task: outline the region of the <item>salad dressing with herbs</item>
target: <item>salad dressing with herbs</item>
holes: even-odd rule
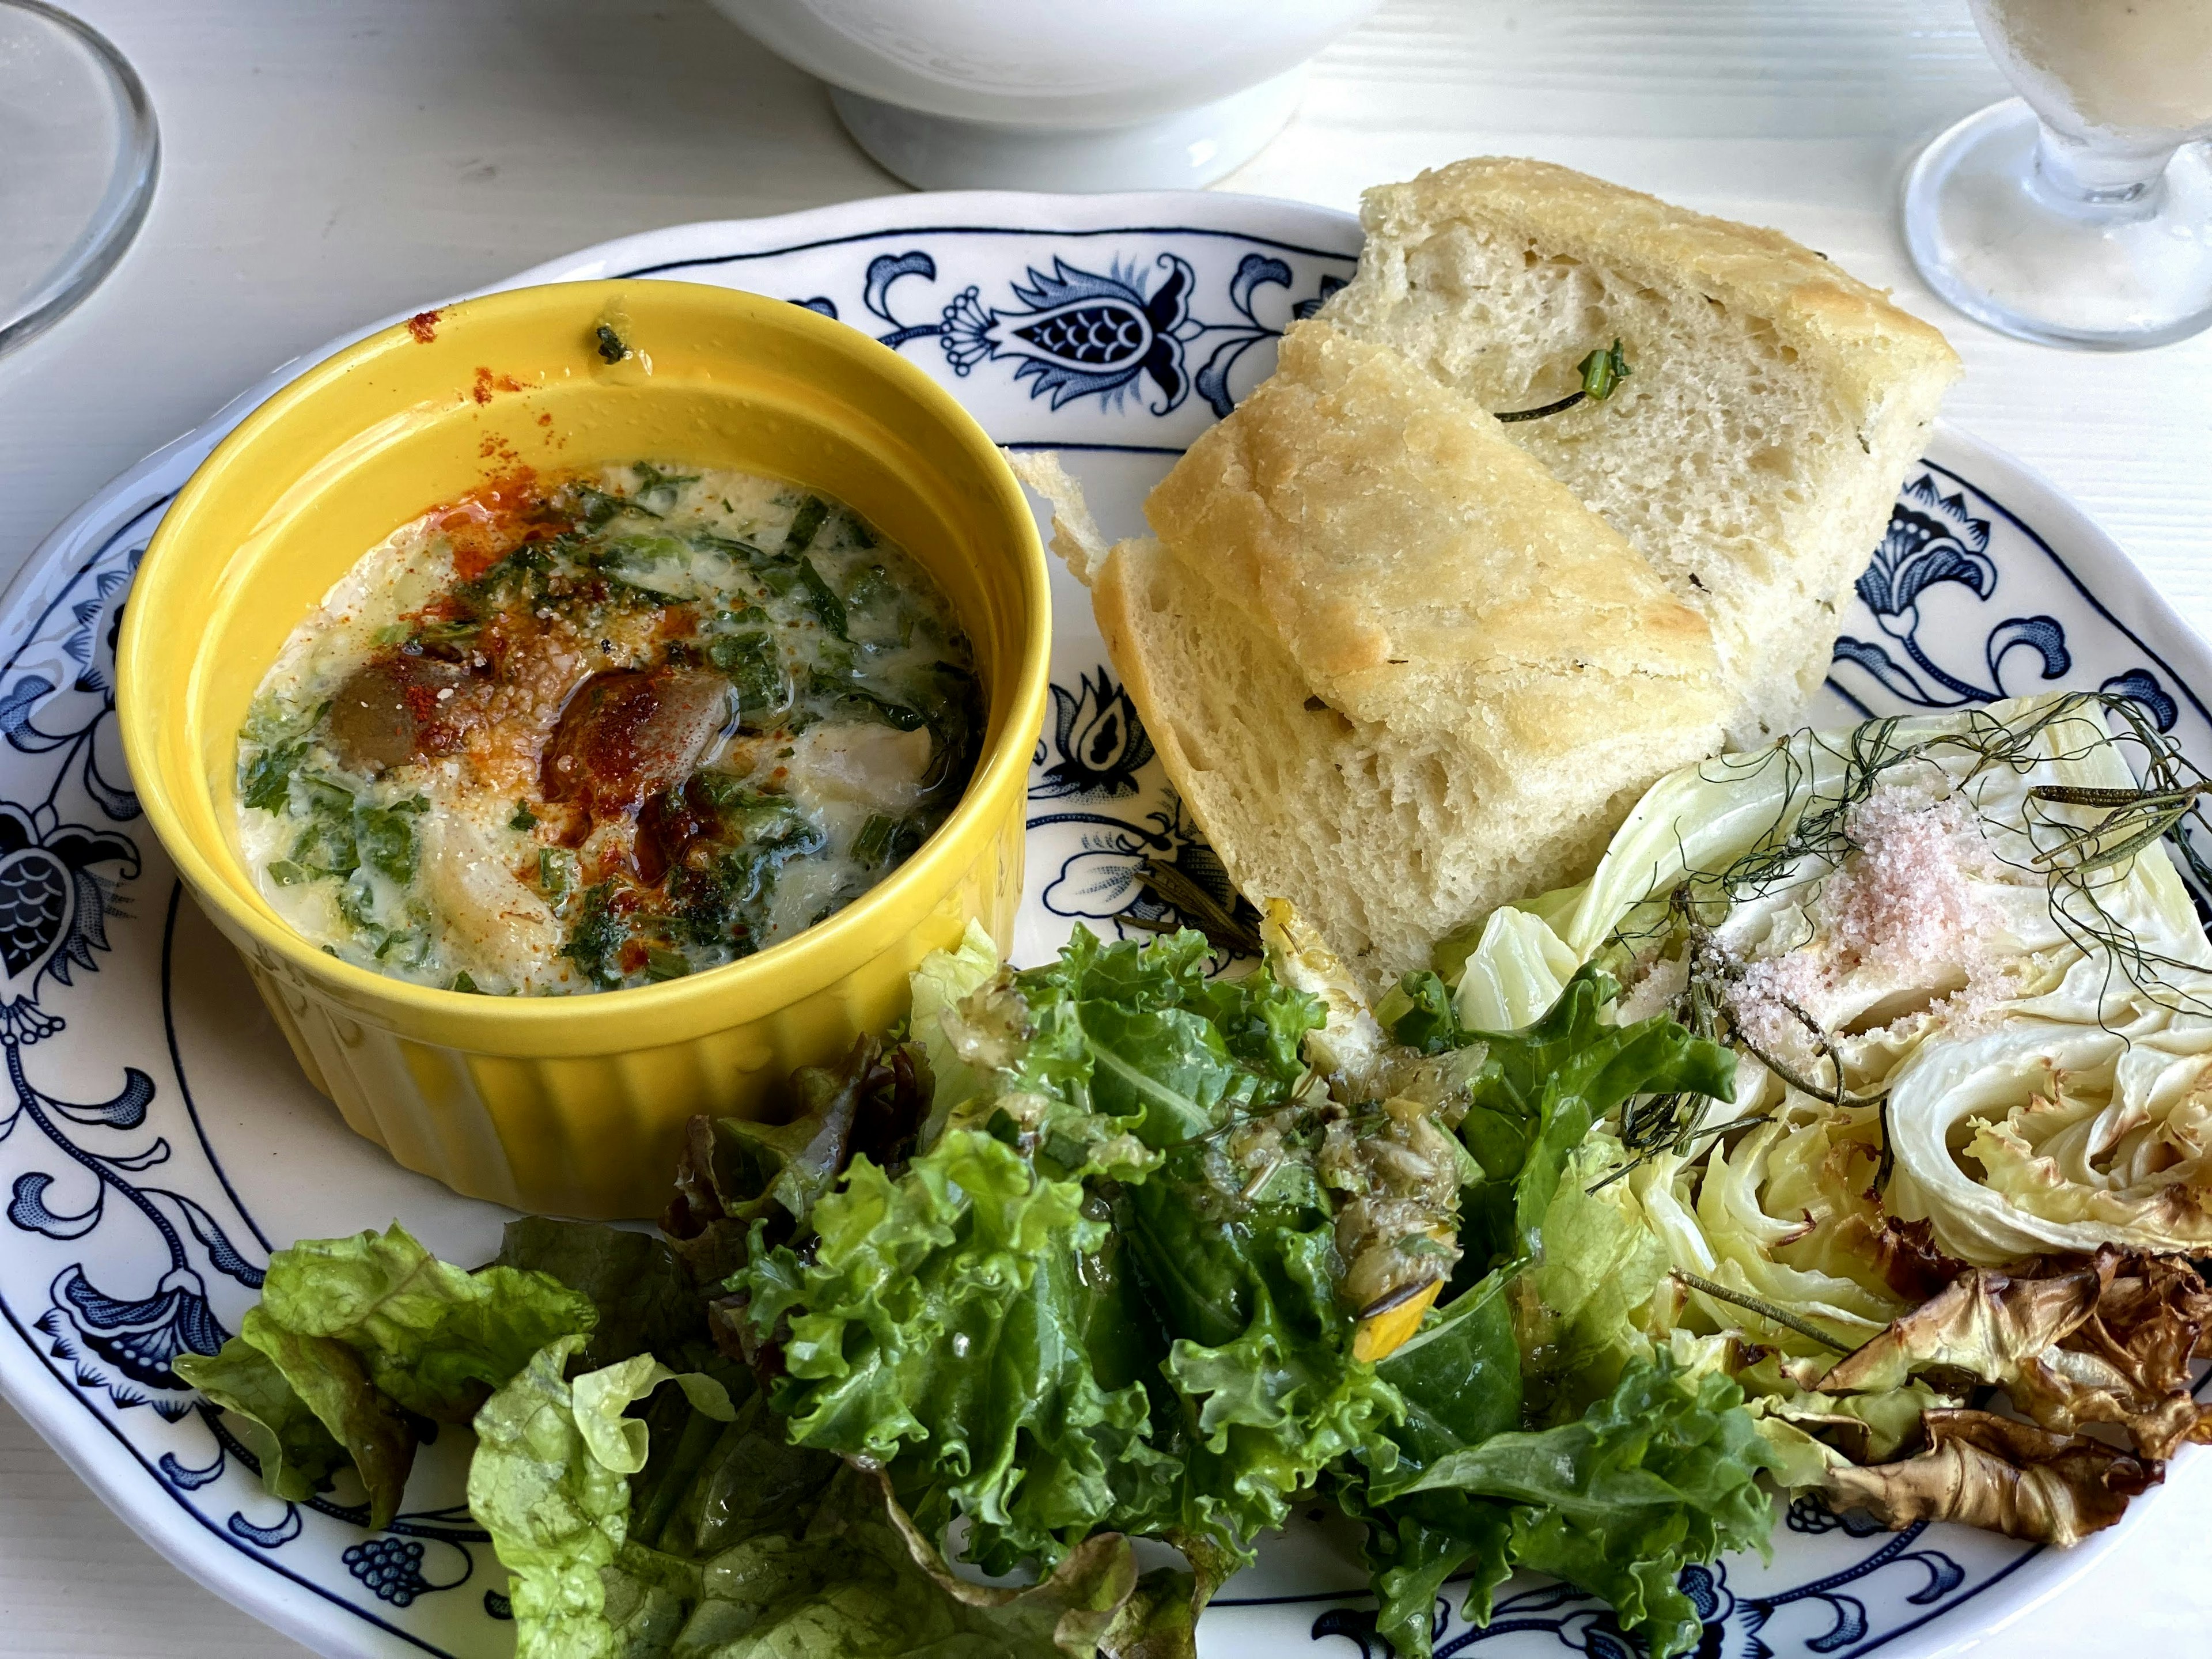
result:
[[[240,738],[237,775],[241,844],[264,895],[303,935],[347,961],[415,982],[489,993],[564,993],[634,987],[720,966],[800,933],[866,891],[919,848],[958,800],[975,763],[982,721],[971,650],[948,605],[921,568],[844,506],[775,480],[729,471],[681,472],[642,462],[586,476],[501,478],[404,526],[361,560],[293,634],[262,684]]]

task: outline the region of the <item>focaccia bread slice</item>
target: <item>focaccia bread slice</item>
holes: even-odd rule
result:
[[[1435,942],[1501,903],[1578,878],[1650,781],[1706,753],[1718,730],[1710,719],[1672,727],[1626,720],[1614,731],[1585,725],[1578,741],[1547,741],[1485,714],[1460,730],[1409,733],[1344,714],[1316,695],[1286,649],[1191,565],[1150,539],[1121,542],[1091,569],[1093,607],[1109,652],[1170,777],[1239,890],[1256,902],[1287,898],[1352,968],[1372,997],[1407,970],[1428,966]]]
[[[1283,339],[1277,369],[1231,415],[1203,434],[1146,501],[1146,514],[1163,544],[1286,652],[1306,690],[1351,719],[1384,726],[1398,735],[1455,738],[1491,766],[1640,732],[1690,734],[1699,747],[1717,738],[1721,709],[1710,629],[1697,612],[1676,600],[1640,555],[1513,443],[1484,410],[1389,348],[1353,339],[1325,324],[1302,323]]]
[[[1609,399],[1502,430],[1642,551],[1678,598],[1708,618],[1732,699],[1726,723],[1732,745],[1749,748],[1789,727],[1826,673],[1844,599],[1881,537],[1898,486],[1918,453],[1959,360],[1937,331],[1782,234],[1701,216],[1553,164],[1478,157],[1366,192],[1361,215],[1367,235],[1356,278],[1322,307],[1320,317],[1360,339],[1389,345],[1486,410],[1540,407],[1576,390],[1579,361],[1619,337],[1633,372]]]
[[[1024,478],[1059,506],[1053,543],[1091,593],[1108,650],[1173,781],[1240,890],[1253,900],[1289,899],[1374,993],[1429,961],[1434,943],[1503,902],[1575,878],[1650,781],[1717,749],[1724,702],[1706,623],[1671,596],[1638,552],[1504,438],[1487,415],[1390,350],[1308,323],[1285,337],[1277,373],[1194,447],[1146,504],[1158,537],[1102,549],[1065,476],[1043,455],[1013,458]]]

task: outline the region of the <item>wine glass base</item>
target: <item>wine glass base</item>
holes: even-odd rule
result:
[[[82,301],[116,264],[147,215],[158,168],[158,137],[151,106],[139,78],[110,43],[77,20],[38,0],[0,0],[0,354],[25,343]]]
[[[2079,349],[2126,349],[2155,346],[2189,337],[2212,325],[2212,171],[2201,146],[2185,146],[2173,155],[2162,179],[2133,203],[2085,204],[2064,201],[2035,178],[2039,122],[2025,101],[2015,100],[1989,106],[1933,140],[1910,169],[1904,196],[1905,231],[1911,255],[1923,277],[1944,300],[1974,319],[2019,338]]]

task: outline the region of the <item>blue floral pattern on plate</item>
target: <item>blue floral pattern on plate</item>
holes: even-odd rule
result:
[[[308,1092],[144,830],[115,741],[112,642],[132,574],[167,501],[221,435],[283,374],[123,477],[48,540],[0,613],[0,1386],[141,1530],[200,1579],[327,1654],[493,1656],[510,1650],[503,1576],[460,1499],[467,1436],[451,1431],[425,1452],[399,1517],[372,1534],[358,1492],[341,1487],[302,1504],[266,1498],[247,1450],[169,1370],[179,1352],[214,1351],[252,1300],[273,1241],[398,1215],[453,1254],[489,1249],[501,1216],[384,1165]],[[1357,227],[1324,210],[1225,196],[1122,198],[902,198],[752,223],[688,227],[609,244],[514,280],[658,275],[774,293],[860,327],[945,379],[1003,443],[1065,448],[1109,526],[1133,528],[1140,493],[1273,365],[1274,340],[1348,277]],[[2100,686],[2130,694],[2201,758],[2212,757],[2212,724],[2191,684],[2212,683],[2203,650],[2094,532],[1999,456],[1942,436],[1908,479],[1844,622],[1826,714],[1956,708],[2051,684]],[[1025,960],[1054,948],[1077,921],[1109,933],[1179,920],[1137,879],[1139,865],[1170,866],[1225,905],[1235,896],[1106,659],[1079,590],[1060,572],[1051,712],[1031,767],[1029,893],[1016,944]],[[1887,1535],[1805,1502],[1791,1506],[1771,1563],[1734,1558],[1686,1577],[1711,1659],[1778,1659],[1904,1650],[1936,1618],[1945,1632],[2066,1571],[2061,1558],[1984,1535],[1939,1528]],[[1206,1631],[1215,1659],[1383,1652],[1342,1541],[1302,1526],[1229,1587]],[[1480,1632],[1439,1601],[1439,1654],[1631,1654],[1603,1607],[1560,1586],[1516,1582]]]

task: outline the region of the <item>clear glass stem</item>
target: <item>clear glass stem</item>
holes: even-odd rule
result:
[[[2100,147],[2063,134],[2040,121],[2033,173],[2033,189],[2047,205],[2076,216],[2133,219],[2156,213],[2162,198],[2164,173],[2178,144],[2148,150]]]

